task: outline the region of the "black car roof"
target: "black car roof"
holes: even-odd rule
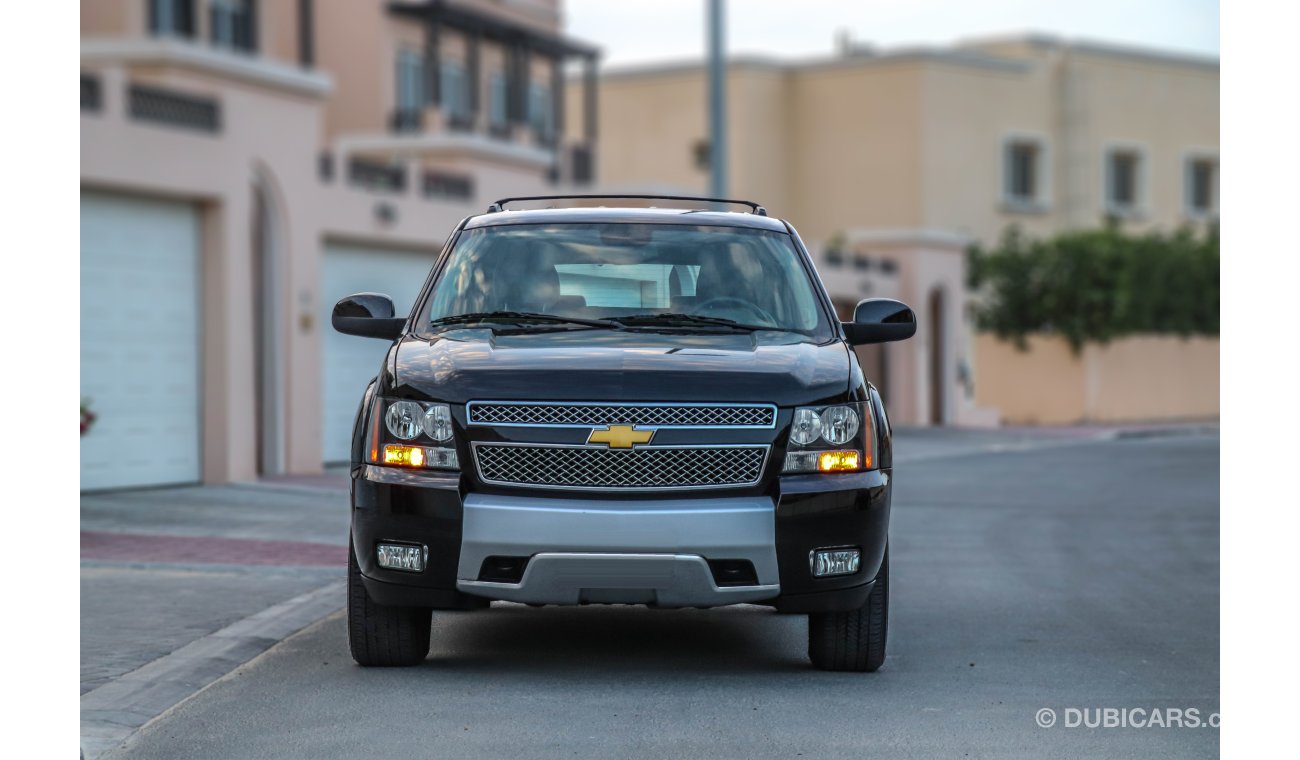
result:
[[[594,223],[627,223],[678,224],[746,227],[787,233],[786,225],[777,218],[749,213],[725,212],[696,209],[596,207],[570,207],[526,210],[509,210],[487,213],[469,218],[465,225],[466,229],[515,224]]]

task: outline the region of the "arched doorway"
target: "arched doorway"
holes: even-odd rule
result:
[[[256,461],[259,475],[281,474],[286,470],[283,416],[284,362],[284,343],[280,330],[283,323],[281,309],[281,291],[284,275],[283,268],[284,234],[280,206],[270,181],[260,175],[253,185],[251,224],[252,285],[255,389],[254,399],[256,430]]]
[[[928,336],[929,355],[928,359],[930,396],[929,403],[929,422],[933,425],[943,425],[947,423],[945,353],[945,297],[941,288],[934,288],[928,298]]]

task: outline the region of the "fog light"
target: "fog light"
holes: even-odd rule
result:
[[[389,569],[413,572],[420,572],[424,571],[427,554],[427,547],[411,545],[380,543],[377,548],[377,559],[380,566]]]
[[[812,554],[811,563],[814,577],[823,577],[849,575],[858,572],[860,565],[860,550],[855,549],[823,549],[815,550]]]

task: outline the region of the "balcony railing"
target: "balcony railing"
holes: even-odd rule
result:
[[[416,132],[422,131],[424,126],[424,112],[420,109],[395,109],[390,116],[390,127],[392,131],[397,133]]]
[[[448,115],[446,122],[448,129],[455,132],[473,132],[477,126],[474,118],[467,114],[459,114],[453,113]]]
[[[423,192],[425,197],[456,200],[471,200],[474,193],[474,183],[471,176],[429,170],[424,173],[423,182]]]
[[[216,133],[220,130],[221,118],[220,104],[215,99],[190,95],[153,86],[136,84],[129,87],[128,94],[129,115],[134,119],[201,131]]]
[[[374,160],[361,158],[352,158],[348,165],[348,180],[349,184],[367,189],[397,192],[404,192],[406,185],[406,173],[405,168]]]

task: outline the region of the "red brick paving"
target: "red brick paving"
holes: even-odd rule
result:
[[[288,541],[82,531],[81,536],[81,559],[140,562],[296,566],[341,566],[347,563],[347,547],[319,543]]]

